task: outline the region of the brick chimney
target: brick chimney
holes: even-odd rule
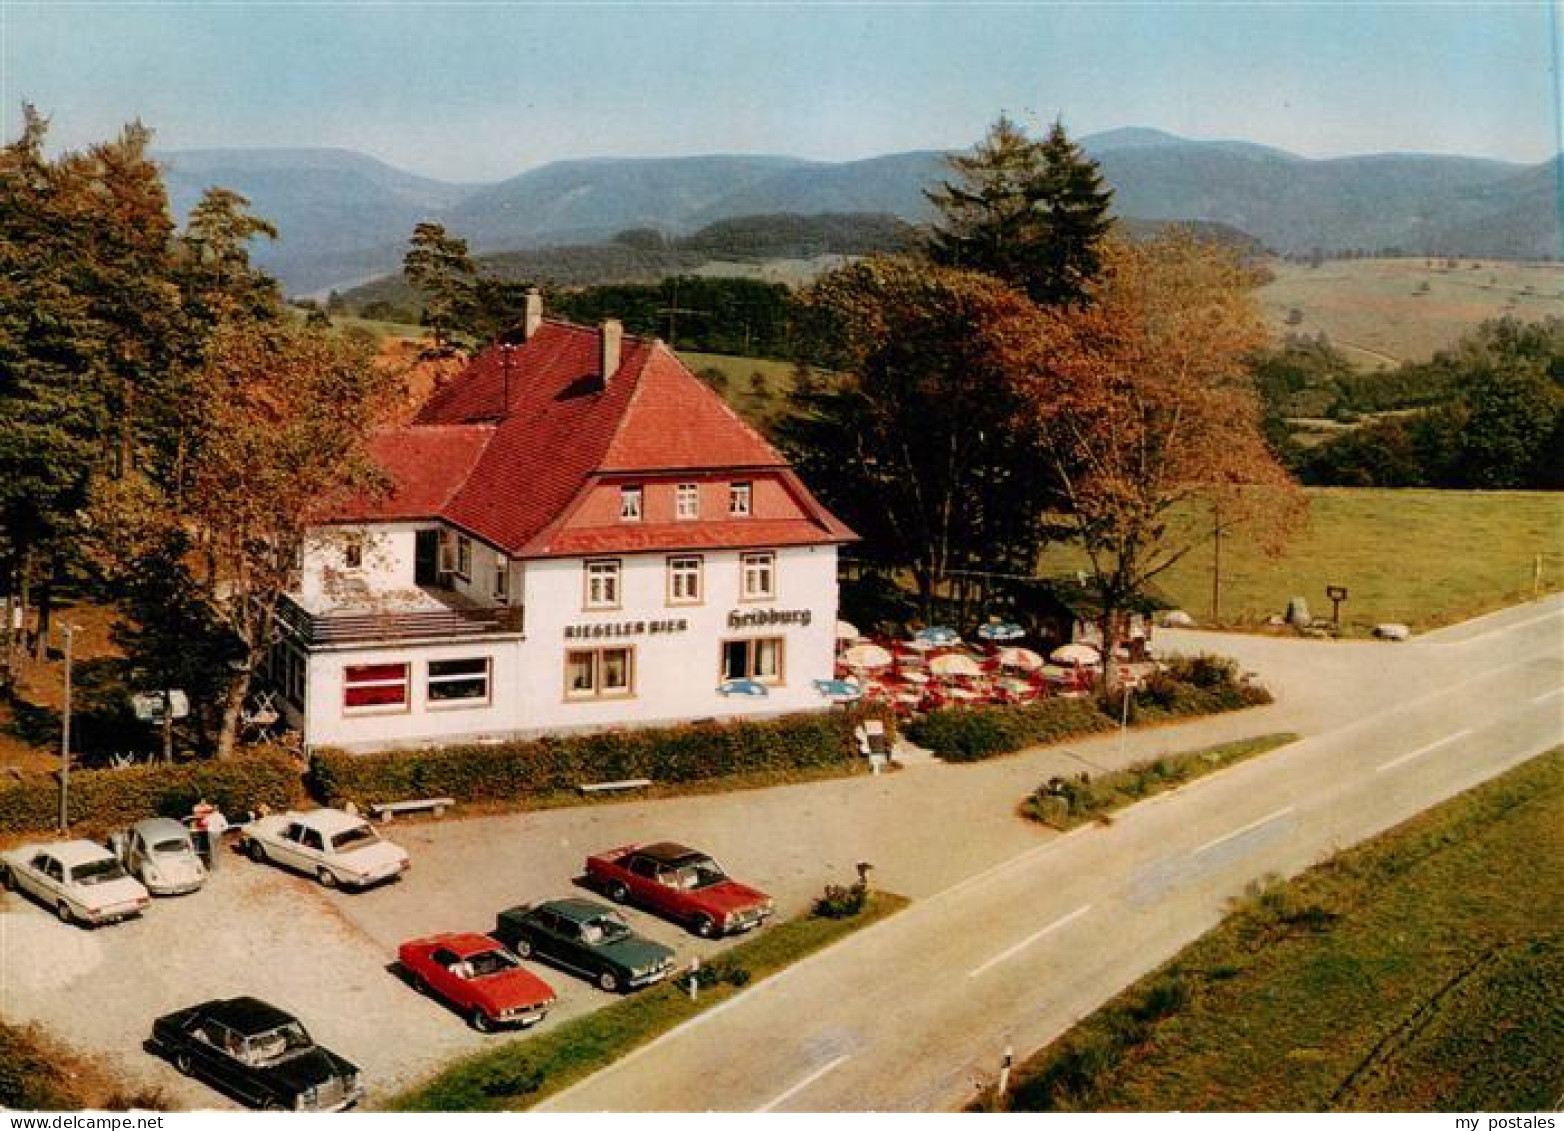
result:
[[[606,319],[601,324],[599,333],[600,355],[600,377],[605,386],[612,380],[620,366],[621,360],[623,330],[621,322],[616,319]]]
[[[524,305],[524,313],[522,325],[522,337],[524,341],[530,340],[541,326],[543,315],[543,303],[541,294],[536,287],[529,287],[525,294]]]

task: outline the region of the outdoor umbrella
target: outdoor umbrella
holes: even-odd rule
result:
[[[863,688],[856,684],[845,680],[833,679],[821,679],[813,681],[815,687],[825,699],[838,703],[851,703],[863,697]]]
[[[1001,666],[1028,672],[1035,671],[1043,666],[1044,661],[1042,656],[1030,649],[1015,647],[1002,648],[998,653],[998,658]]]
[[[853,645],[842,654],[842,662],[850,668],[865,670],[873,670],[890,666],[893,658],[890,652],[884,648],[871,643]]]
[[[1100,663],[1100,655],[1097,649],[1089,645],[1078,643],[1072,643],[1061,646],[1051,653],[1050,658],[1057,663],[1084,666],[1096,665]]]
[[[956,653],[935,657],[930,663],[930,669],[936,676],[947,677],[951,676],[972,677],[980,676],[982,672],[980,665],[971,657],[964,654]]]
[[[766,697],[769,693],[766,686],[752,679],[732,679],[720,683],[716,689],[718,693],[727,696]]]
[[[1025,629],[1019,625],[1012,622],[989,622],[977,628],[977,634],[981,639],[992,642],[1005,642],[1019,639],[1025,636]]]
[[[852,624],[843,620],[837,620],[835,633],[837,641],[854,641],[861,638],[861,632]]]
[[[930,626],[919,630],[913,637],[914,641],[925,641],[937,647],[950,646],[960,643],[960,636],[956,631],[946,626]]]

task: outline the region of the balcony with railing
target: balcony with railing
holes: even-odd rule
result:
[[[335,595],[333,600],[310,607],[295,597],[285,596],[278,605],[277,616],[282,630],[304,648],[330,648],[335,646],[446,640],[505,635],[521,635],[524,631],[524,609],[520,606],[481,606],[451,591],[422,588],[391,593]]]

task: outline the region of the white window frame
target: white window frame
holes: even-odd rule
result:
[[[636,649],[630,645],[615,645],[606,647],[571,649],[566,650],[564,672],[564,698],[568,701],[590,701],[633,698],[635,694],[636,660]],[[625,658],[625,682],[623,686],[607,689],[603,687],[603,675],[605,668],[605,659],[608,653],[623,653]],[[585,690],[572,687],[572,664],[575,657],[589,657],[591,672],[591,686]]]
[[[343,668],[343,679],[342,708],[344,716],[355,716],[377,714],[398,714],[411,712],[411,664],[393,662],[348,665]],[[347,700],[350,691],[356,688],[400,686],[403,690],[400,703],[381,703],[350,706]],[[354,668],[369,668],[374,667],[400,667],[402,674],[400,678],[365,679],[354,680],[351,674]]]
[[[482,656],[465,657],[453,657],[428,661],[425,668],[425,699],[430,710],[465,709],[492,706],[493,672],[492,657]],[[483,692],[481,697],[477,696],[449,699],[437,699],[432,692],[436,684],[478,681],[482,680]],[[480,662],[484,665],[481,673],[468,672],[451,674],[435,674],[435,666],[444,663],[467,663]]]
[[[785,682],[786,639],[781,636],[747,638],[728,638],[721,641],[719,648],[719,682],[731,679],[751,679],[766,686],[782,686]],[[745,658],[742,672],[737,674],[729,671],[727,661],[728,648],[741,645],[745,648]],[[770,674],[760,672],[760,657],[766,645],[772,649],[774,669]]]
[[[591,559],[584,562],[583,569],[584,586],[583,597],[583,607],[588,610],[606,610],[622,608],[622,591],[623,577],[622,561],[618,559]],[[596,596],[593,590],[601,588],[602,592]]]
[[[700,510],[700,485],[696,483],[681,483],[676,486],[676,504],[675,515],[676,519],[686,521],[698,519]]]
[[[508,604],[509,600],[510,565],[508,557],[504,554],[496,553],[494,561],[494,574],[492,590],[493,599],[502,604]]]
[[[777,565],[777,556],[773,550],[740,554],[740,575],[739,598],[740,602],[755,602],[775,600],[778,588]],[[769,582],[765,588],[757,588],[751,584],[763,577]]]
[[[638,522],[642,520],[644,512],[644,491],[641,485],[628,485],[620,487],[620,520],[627,522]]]
[[[748,481],[732,482],[729,487],[729,517],[751,517],[753,513],[753,483]]]
[[[463,580],[470,582],[472,566],[472,540],[465,535],[457,534],[455,540],[455,574]]]
[[[366,539],[362,533],[349,533],[344,536],[343,550],[342,555],[343,567],[346,572],[357,573],[362,572]]]
[[[678,555],[668,557],[666,561],[667,575],[667,588],[666,603],[671,606],[694,606],[704,603],[704,558],[699,555]],[[687,581],[693,576],[693,591],[681,593],[681,579]]]

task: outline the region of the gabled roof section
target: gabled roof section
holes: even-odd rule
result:
[[[785,480],[810,517],[788,532],[787,543],[850,541],[855,536],[815,501],[791,473],[784,458],[657,340],[623,336],[618,370],[603,380],[599,330],[545,319],[525,342],[506,351],[492,346],[431,396],[409,426],[378,437],[374,449],[397,487],[385,502],[357,504],[340,520],[438,517],[517,557],[568,553],[547,543],[588,486],[602,477],[721,470],[772,471]],[[757,533],[715,532],[706,544],[721,544]]]
[[[631,399],[599,467],[604,472],[650,471],[785,466],[787,461],[700,380],[662,343],[658,340],[651,345]]]

